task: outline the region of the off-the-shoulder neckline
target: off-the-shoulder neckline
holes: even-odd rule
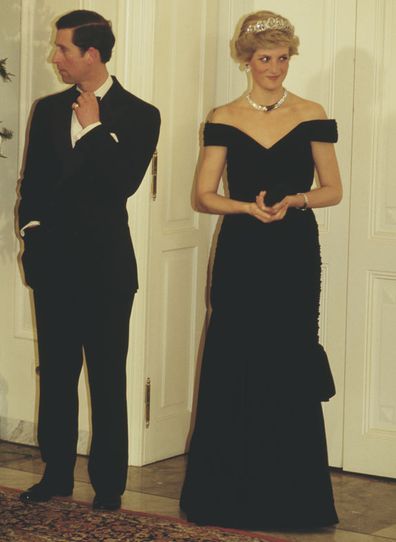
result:
[[[262,148],[266,150],[270,150],[294,132],[298,128],[304,124],[310,123],[321,122],[335,122],[335,119],[314,119],[310,120],[306,120],[300,122],[276,141],[272,145],[267,147],[262,144],[249,134],[243,130],[233,125],[225,123],[219,123],[207,121],[204,125],[221,126],[233,129],[244,135],[254,142]]]

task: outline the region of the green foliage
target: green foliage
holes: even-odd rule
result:
[[[5,82],[11,82],[11,76],[15,75],[14,74],[7,72],[6,65],[7,58],[3,58],[5,59],[0,59],[0,76],[3,80]]]

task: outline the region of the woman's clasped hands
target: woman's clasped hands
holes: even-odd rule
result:
[[[282,220],[285,216],[290,205],[289,196],[287,196],[277,203],[272,206],[267,206],[264,201],[266,195],[266,191],[261,191],[256,197],[256,201],[248,204],[248,214],[254,217],[260,221],[264,223],[269,223]]]

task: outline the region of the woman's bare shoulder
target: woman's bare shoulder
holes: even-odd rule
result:
[[[290,106],[295,114],[299,117],[301,121],[318,120],[322,120],[328,118],[325,110],[322,105],[318,103],[301,97],[293,94],[291,95]]]
[[[243,105],[243,101],[239,98],[224,105],[214,108],[209,114],[207,118],[208,122],[226,124],[233,124],[236,118],[240,115]]]

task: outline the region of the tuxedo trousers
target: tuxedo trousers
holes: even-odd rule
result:
[[[45,476],[55,483],[72,484],[76,455],[78,435],[78,384],[85,357],[89,385],[91,409],[92,433],[88,467],[91,482],[96,493],[102,495],[121,495],[125,490],[128,462],[128,435],[126,389],[126,362],[129,334],[129,323],[134,295],[133,291],[120,291],[103,288],[85,281],[72,280],[60,282],[50,281],[45,285],[34,288],[34,297],[38,342],[40,395],[39,404],[38,439],[42,458],[46,465]]]

